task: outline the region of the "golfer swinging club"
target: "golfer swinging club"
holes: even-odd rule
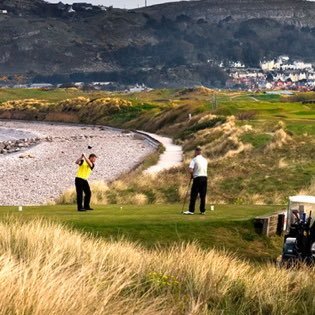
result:
[[[194,157],[190,163],[189,167],[189,171],[193,180],[193,184],[191,190],[190,202],[189,206],[189,210],[184,212],[184,214],[189,215],[193,215],[195,211],[195,206],[196,200],[199,193],[200,199],[200,214],[205,215],[205,210],[207,187],[207,169],[208,163],[206,159],[201,155],[201,147],[197,147],[195,150]]]
[[[94,154],[90,154],[88,158],[83,153],[81,156],[76,162],[79,166],[76,176],[75,180],[75,184],[77,197],[77,210],[80,211],[93,210],[90,206],[91,192],[89,184],[87,180],[91,173],[94,168],[94,164],[96,160],[97,156]],[[82,208],[83,196],[83,192],[84,194],[84,205]]]

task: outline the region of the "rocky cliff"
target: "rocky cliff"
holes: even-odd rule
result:
[[[216,0],[204,0],[202,1],[188,1],[182,2],[179,7],[177,3],[173,3],[154,6],[141,10],[156,17],[163,16],[173,19],[177,11],[190,17],[195,20],[202,19],[209,23],[213,23],[239,21],[244,21],[252,19],[273,19],[277,22],[299,26],[304,26],[315,27],[315,7],[313,2],[301,0]]]

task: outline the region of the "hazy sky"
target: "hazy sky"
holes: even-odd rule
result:
[[[97,5],[113,6],[119,8],[135,8],[139,7],[144,6],[145,0],[62,0],[63,3],[68,3],[70,4],[74,2],[82,2],[91,3]],[[170,2],[181,1],[179,0],[147,0],[148,5],[152,5],[161,3]],[[60,0],[45,0],[48,2],[56,3],[60,2]]]

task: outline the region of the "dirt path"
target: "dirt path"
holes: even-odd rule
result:
[[[154,134],[143,132],[144,133],[150,136],[161,143],[165,148],[165,150],[161,155],[159,160],[157,164],[152,166],[145,171],[145,173],[153,175],[158,173],[158,172],[172,168],[181,165],[183,158],[183,151],[181,146],[177,145],[174,144],[172,139],[170,138],[161,136]]]

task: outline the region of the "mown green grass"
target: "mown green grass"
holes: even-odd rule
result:
[[[241,136],[241,141],[252,144],[254,148],[260,148],[264,147],[267,143],[271,141],[272,136],[268,134],[261,134],[247,133]]]
[[[287,129],[292,132],[292,133],[297,135],[301,135],[305,134],[313,136],[315,135],[315,124],[314,120],[302,120],[304,121],[298,120],[290,120],[287,124]]]
[[[86,96],[88,93],[75,89],[54,89],[50,90],[38,89],[0,89],[0,102],[3,102],[13,100],[33,99],[37,99],[42,100],[42,99],[54,102],[57,102],[69,98],[74,98],[80,96]]]
[[[252,97],[260,101],[277,102],[279,102],[281,99],[281,95],[275,94],[257,94],[259,95],[254,94],[249,96]]]
[[[137,117],[137,113],[159,108],[160,109],[172,107],[172,102],[176,101],[178,105],[189,105],[197,108],[201,112],[212,110],[212,104],[214,99],[212,95],[199,95],[194,93],[179,96],[179,90],[175,89],[154,90],[149,92],[134,93],[130,94],[122,93],[113,93],[98,91],[85,92],[77,89],[54,89],[50,90],[36,89],[0,89],[0,103],[10,100],[19,100],[32,98],[37,99],[43,99],[52,102],[57,102],[69,98],[74,98],[79,96],[83,96],[93,98],[109,96],[117,96],[129,100],[134,104],[131,113],[127,113],[127,117],[124,119],[118,115],[113,117],[114,120],[121,120],[122,123]],[[244,92],[240,92],[235,95],[226,91],[224,92],[214,92],[217,108],[215,111],[223,115],[236,115],[241,112],[254,111],[257,113],[257,119],[279,120],[279,119],[300,121],[302,124],[304,120],[315,120],[315,111],[312,105],[296,101],[296,96],[292,97],[292,103],[289,98],[282,99],[279,95],[268,95],[261,93],[251,94]]]
[[[231,100],[219,102],[218,108],[218,112],[224,111],[236,116],[239,112],[254,111],[257,113],[257,118],[262,119],[277,119],[282,118],[290,120],[293,119],[306,119],[315,118],[313,110],[309,109],[309,107],[304,105],[301,103],[272,102],[264,101],[256,102],[252,100],[241,101],[237,100]]]
[[[176,204],[168,205],[124,206],[117,205],[97,206],[94,211],[82,212],[77,212],[74,206],[56,206],[24,207],[22,212],[19,212],[17,207],[0,207],[0,216],[17,216],[27,220],[41,217],[68,225],[78,230],[90,233],[95,236],[100,237],[117,239],[124,238],[141,243],[149,248],[160,246],[165,247],[184,242],[197,242],[204,248],[215,248],[234,252],[240,257],[259,262],[273,260],[281,251],[281,237],[267,238],[259,235],[254,231],[253,222],[253,217],[269,214],[281,210],[282,206],[254,206],[216,205],[214,211],[208,211],[205,217],[197,213],[191,217],[181,214],[182,204]]]

